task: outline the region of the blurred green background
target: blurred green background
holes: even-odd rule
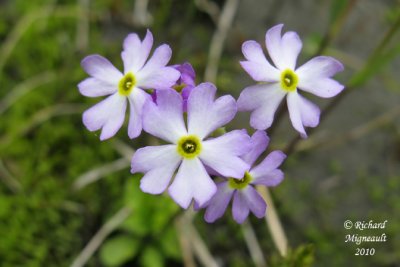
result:
[[[95,0],[0,0],[0,266],[81,266],[142,266],[147,267],[170,266],[208,266],[212,263],[226,266],[400,266],[400,86],[399,69],[400,37],[399,31],[400,0],[302,0],[298,1],[260,0],[180,0]],[[283,168],[286,174],[284,182],[271,191],[291,248],[288,257],[282,258],[275,247],[265,221],[253,218],[243,227],[233,222],[230,212],[213,225],[203,222],[203,212],[183,214],[179,207],[166,196],[148,196],[138,189],[139,177],[130,174],[129,161],[133,150],[153,141],[145,134],[134,140],[128,140],[125,125],[113,139],[100,143],[98,134],[85,129],[81,121],[82,112],[98,101],[81,96],[76,85],[87,76],[80,67],[80,60],[88,54],[101,54],[121,68],[120,54],[124,37],[131,32],[138,32],[143,39],[146,28],[152,29],[156,45],[164,42],[171,45],[173,52],[172,64],[190,61],[197,72],[197,84],[206,80],[216,82],[220,94],[231,94],[237,97],[243,88],[253,83],[237,62],[242,59],[241,44],[246,40],[253,39],[263,43],[266,29],[283,22],[286,29],[298,32],[303,41],[303,49],[298,65],[316,54],[332,55],[344,63],[345,71],[336,78],[348,87],[345,93],[333,100],[323,100],[307,96],[329,112],[308,140],[298,141],[286,115],[283,111],[271,132],[271,149],[287,149],[290,155]],[[343,228],[344,220],[388,222],[385,229],[367,231],[347,230]],[[346,234],[379,235],[386,233],[388,242],[356,244],[344,243]],[[246,128],[251,132],[248,122],[249,114],[240,114],[227,128]],[[248,238],[249,231],[254,232],[262,252],[261,261],[257,261]],[[374,256],[354,256],[357,247],[376,248]],[[227,18],[227,27],[217,28],[221,16]]]

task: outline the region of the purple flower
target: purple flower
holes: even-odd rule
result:
[[[255,41],[246,41],[241,48],[246,60],[241,62],[242,66],[249,75],[256,81],[261,83],[245,88],[238,99],[238,109],[242,111],[252,111],[250,125],[254,128],[260,130],[264,130],[270,127],[273,121],[275,113],[282,99],[286,96],[290,119],[294,128],[298,131],[303,138],[307,137],[304,126],[311,127],[315,127],[319,124],[320,110],[317,106],[301,96],[296,89],[300,89],[320,97],[327,98],[335,96],[343,90],[344,86],[330,78],[338,72],[343,70],[343,65],[338,61],[332,57],[320,56],[313,58],[300,67],[296,69],[296,61],[302,47],[302,43],[296,32],[288,32],[281,36],[282,24],[270,28],[266,34],[266,47],[275,67],[271,65],[265,56],[259,43]]]
[[[284,153],[280,151],[272,151],[261,163],[254,167],[249,168],[241,179],[229,178],[224,178],[223,182],[217,184],[217,191],[210,201],[202,207],[206,206],[206,210],[204,218],[207,222],[212,223],[223,215],[232,197],[233,198],[232,211],[234,220],[239,223],[243,223],[251,211],[256,217],[261,218],[265,216],[266,208],[266,204],[264,200],[253,187],[255,185],[276,186],[283,180],[284,175],[282,171],[278,168],[286,157]],[[252,143],[250,152],[242,156],[243,160],[249,164],[249,166],[253,166],[256,160],[267,147],[269,139],[264,131],[256,131],[251,138]],[[201,206],[199,203],[197,206]]]
[[[105,58],[99,55],[90,55],[83,59],[81,64],[84,69],[91,77],[84,80],[78,84],[79,91],[84,95],[90,97],[94,97],[111,95],[83,113],[83,122],[87,129],[91,131],[102,129],[100,139],[104,140],[114,136],[121,127],[124,121],[127,104],[128,102],[130,106],[130,115],[128,127],[128,134],[130,138],[134,138],[140,135],[142,128],[142,109],[144,104],[151,96],[143,90],[150,89],[162,90],[171,88],[179,77],[179,72],[173,68],[166,66],[171,57],[172,52],[169,46],[165,44],[158,47],[154,52],[151,58],[147,62],[153,43],[153,37],[149,29],[143,41],[140,40],[137,34],[132,33],[125,38],[121,55],[124,67],[124,72],[122,73],[118,70]]]
[[[185,113],[187,110],[187,100],[190,94],[190,93],[196,85],[195,83],[195,79],[196,75],[194,70],[191,64],[187,62],[185,62],[185,63],[177,65],[172,65],[171,67],[175,68],[176,70],[180,72],[180,77],[172,87],[175,90],[182,95],[183,99],[183,109]],[[152,94],[153,101],[156,102],[157,100],[157,91]]]
[[[140,186],[143,191],[152,194],[159,194],[167,189],[172,198],[183,208],[187,208],[193,199],[201,205],[208,201],[216,191],[216,186],[206,171],[205,166],[209,167],[224,175],[238,178],[242,177],[249,166],[240,156],[247,152],[250,148],[250,139],[245,130],[235,130],[213,139],[204,139],[212,132],[232,120],[237,110],[235,100],[230,96],[223,96],[215,100],[216,87],[210,83],[202,83],[193,89],[188,99],[187,108],[187,128],[183,118],[183,100],[180,94],[173,90],[160,91],[157,95],[157,104],[149,100],[145,105],[143,112],[143,127],[145,131],[170,143],[166,145],[145,147],[137,150],[132,159],[131,169],[132,173],[140,172],[144,173]],[[177,168],[178,170],[171,185],[169,184]]]

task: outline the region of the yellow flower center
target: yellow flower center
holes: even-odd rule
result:
[[[127,96],[130,94],[136,83],[136,80],[134,75],[130,72],[129,71],[119,82],[119,87],[118,92],[122,95]]]
[[[183,157],[189,159],[191,159],[195,157],[200,154],[202,148],[200,139],[196,136],[194,135],[191,135],[183,137],[178,141],[177,148],[177,152]]]
[[[295,72],[289,69],[285,69],[281,74],[281,86],[283,90],[290,92],[295,91],[297,87],[298,81],[298,77]]]
[[[234,189],[242,189],[246,187],[253,179],[251,175],[247,172],[245,172],[244,176],[242,179],[230,178],[228,179],[229,183],[229,186]]]
[[[184,87],[185,89],[186,85],[187,84],[181,83],[183,84],[173,86],[173,90],[174,89],[179,93],[181,93]]]

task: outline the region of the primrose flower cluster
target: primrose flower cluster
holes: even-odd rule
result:
[[[331,78],[335,73],[343,70],[342,64],[331,57],[315,57],[296,70],[296,61],[302,46],[299,36],[294,32],[281,33],[283,25],[277,25],[266,32],[266,47],[274,66],[269,63],[260,44],[255,41],[246,41],[241,48],[246,60],[239,63],[243,68],[257,83],[244,89],[237,101],[230,95],[216,97],[217,88],[210,82],[195,84],[195,71],[189,63],[167,66],[173,53],[166,43],[156,48],[152,54],[153,36],[149,29],[142,41],[136,33],[129,34],[124,41],[121,55],[124,71],[120,71],[101,55],[90,55],[82,60],[82,67],[90,76],[77,85],[82,95],[90,97],[108,96],[106,98],[83,113],[83,123],[89,131],[101,130],[100,140],[105,140],[114,136],[123,125],[127,107],[129,103],[128,136],[132,139],[138,137],[143,131],[164,141],[162,145],[141,147],[133,154],[131,165],[131,173],[143,173],[140,185],[142,191],[152,194],[168,193],[175,202],[185,209],[193,202],[195,209],[205,209],[204,219],[208,222],[213,222],[222,216],[232,199],[232,214],[235,221],[242,224],[251,211],[258,219],[266,215],[266,204],[254,186],[276,186],[283,180],[284,174],[279,168],[287,156],[282,151],[273,151],[262,158],[270,140],[265,131],[272,125],[277,108],[285,96],[292,125],[303,138],[307,137],[304,127],[316,127],[319,122],[320,111],[318,107],[300,95],[298,89],[323,97],[332,97],[341,92],[344,87]],[[227,132],[217,130],[226,125],[235,117],[237,111],[251,111],[250,126],[256,130],[250,137],[245,129],[234,130]]]

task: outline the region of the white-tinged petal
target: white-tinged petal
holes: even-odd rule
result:
[[[152,72],[148,72],[145,76],[142,72],[136,75],[137,81],[136,87],[137,86],[144,89],[169,90],[176,82],[180,76],[180,72],[175,69],[171,67],[162,67]]]
[[[222,182],[218,184],[217,185],[217,191],[208,204],[206,210],[204,217],[205,221],[209,223],[212,223],[223,215],[231,199],[234,192],[235,191],[228,186],[228,182]]]
[[[98,79],[90,77],[91,78],[87,78],[78,84],[78,88],[81,94],[85,96],[92,97],[96,97],[108,95],[115,93],[117,90],[117,85],[108,83]]]
[[[298,88],[305,91],[309,92],[320,97],[327,98],[335,96],[343,90],[344,86],[338,82],[330,78],[338,72],[343,71],[344,67],[339,61],[331,57],[323,56],[318,56],[310,60],[297,69],[296,72],[299,78]]]
[[[249,40],[249,41],[244,42],[242,46],[242,51],[245,58],[249,61],[261,63],[263,63],[265,62],[269,64],[269,63],[266,58],[261,46],[259,43],[253,40]]]
[[[270,65],[267,65],[262,63],[249,61],[241,61],[240,63],[243,69],[251,76],[253,80],[260,82],[275,82],[279,81],[280,77],[280,72],[274,67]]]
[[[112,63],[105,58],[99,55],[90,55],[81,60],[81,65],[86,72],[91,76],[100,80],[111,84],[115,84],[117,86],[120,80],[123,76],[121,72],[112,65]]]
[[[265,131],[263,131],[257,130],[251,137],[251,147],[250,151],[242,156],[240,157],[251,166],[255,163],[258,157],[264,152],[268,145],[270,140]]]
[[[194,88],[188,98],[187,104],[188,124],[188,130],[189,134],[195,134],[201,139],[202,139],[218,128],[231,121],[235,115],[237,110],[236,103],[232,96],[228,95],[220,97],[215,100],[216,87],[211,83],[202,83]]]
[[[251,140],[245,130],[234,130],[219,137],[202,142],[202,150],[199,156],[203,163],[216,171],[226,177],[243,178],[245,171],[249,170],[250,166],[245,161],[240,158],[240,156],[248,152],[251,147]]]
[[[299,96],[297,92],[292,92],[288,94],[287,99],[287,103],[289,114],[290,119],[293,126],[300,134],[302,138],[307,138],[307,134],[306,133],[302,122],[301,115],[299,100]]]
[[[102,129],[100,140],[104,140],[109,138],[115,135],[122,125],[124,121],[127,102],[125,97],[121,95],[117,92],[100,102],[83,113],[83,122],[87,129],[91,131]]]
[[[169,45],[165,44],[164,44],[160,46],[154,51],[154,52],[152,56],[140,71],[138,71],[137,75],[141,77],[145,77],[150,75],[161,68],[166,66],[170,59],[172,55],[172,51]]]
[[[170,195],[174,200],[177,203],[183,208],[186,209],[190,204],[193,198],[201,207],[205,203],[210,200],[215,193],[217,189],[215,184],[207,173],[201,161],[197,158],[191,159],[183,159],[183,160],[176,176],[168,191]]]
[[[166,189],[176,169],[178,168],[181,158],[176,151],[176,145],[164,145],[162,146],[150,146],[138,149],[133,155],[131,163],[131,172],[134,173],[141,172],[145,174],[141,180],[140,188],[146,193],[155,194],[160,194]]]
[[[124,64],[124,72],[126,73],[131,72],[135,73],[142,68],[144,64],[149,56],[153,43],[153,35],[148,29],[142,43],[140,39],[137,34],[133,33],[128,35],[125,39],[123,45],[123,50],[121,54]]]
[[[238,102],[238,109],[242,111],[253,111],[250,118],[250,125],[254,128],[260,130],[264,130],[270,127],[274,119],[274,115],[282,100],[287,93],[281,89],[279,83],[274,83],[272,84],[260,84],[248,87],[243,90],[239,97]]]
[[[285,68],[283,52],[282,53],[281,36],[281,32],[284,24],[280,24],[273,27],[266,32],[265,43],[266,41],[266,46],[269,55],[272,60],[277,68],[281,70]]]
[[[302,121],[304,126],[309,127],[316,127],[319,123],[320,114],[320,110],[318,106],[305,98],[299,94],[298,94],[300,106],[301,114]]]
[[[263,81],[270,82],[279,81],[280,77],[280,72],[268,62],[260,45],[260,44],[255,41],[251,40],[243,43],[242,47],[242,51],[247,61],[242,61],[241,64],[242,66],[254,80],[259,81]]]
[[[147,132],[164,140],[175,143],[183,136],[187,135],[187,133],[183,119],[183,102],[182,97],[174,90],[170,89],[157,92],[157,105],[152,101],[147,101],[143,108],[143,129]]]
[[[289,113],[290,119],[294,128],[299,132],[302,138],[307,138],[307,135],[305,131],[304,126],[313,127],[317,126],[319,122],[320,111],[318,107],[314,104],[307,100],[301,96],[296,91],[288,94],[287,98],[287,102]]]
[[[297,58],[300,51],[302,47],[302,43],[297,33],[293,32],[288,32],[281,36],[281,32],[284,24],[280,24],[273,27],[267,31],[266,36],[266,44],[269,54],[275,65],[278,69],[283,70],[288,68],[294,71],[295,67]]]
[[[327,78],[331,77],[337,73],[343,71],[344,67],[339,61],[331,57],[327,56],[319,56],[311,59],[297,69],[296,68],[296,73],[299,78],[299,82],[304,81],[310,81],[322,78]]]
[[[291,31],[285,33],[282,38],[282,49],[284,57],[285,67],[283,68],[288,68],[292,70],[294,70],[296,66],[296,62],[299,54],[302,48],[302,42],[300,38],[296,32]]]
[[[128,97],[129,102],[130,106],[130,114],[128,128],[128,136],[132,139],[140,135],[140,134],[142,130],[142,113],[143,107],[146,101],[151,101],[151,96],[142,90],[138,88],[134,88],[130,95]]]
[[[336,96],[338,94],[343,91],[344,87],[344,86],[335,80],[334,80],[330,78],[317,78],[319,79],[309,80],[303,80],[299,79],[299,81],[298,88],[302,90],[323,98],[328,98]]]

